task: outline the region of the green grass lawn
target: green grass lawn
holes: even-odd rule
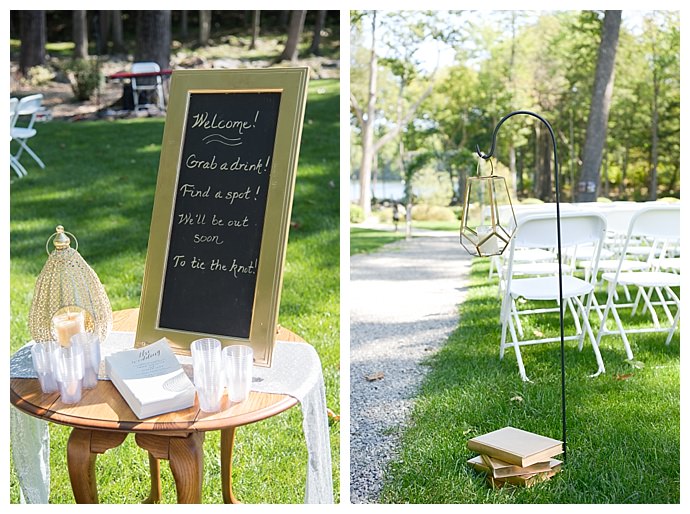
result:
[[[370,253],[375,251],[384,245],[403,239],[405,235],[404,229],[400,229],[398,232],[375,230],[356,227],[350,227],[350,255],[355,255],[361,253]]]
[[[664,345],[665,335],[651,334],[630,336],[636,365],[627,362],[620,338],[611,336],[602,341],[601,349],[607,372],[596,378],[588,378],[597,368],[591,345],[586,343],[582,352],[577,351],[576,342],[566,342],[568,454],[565,469],[551,480],[528,489],[513,487],[494,490],[487,486],[482,476],[471,469],[465,462],[475,454],[466,449],[467,439],[508,425],[561,439],[560,362],[559,343],[523,347],[522,351],[527,373],[533,383],[523,383],[520,379],[513,349],[508,349],[502,362],[498,359],[500,337],[499,310],[495,280],[488,280],[488,260],[474,260],[469,293],[460,308],[460,324],[443,349],[429,360],[430,371],[419,394],[410,426],[403,432],[400,456],[390,465],[381,501],[385,503],[676,503],[680,501],[680,353],[678,332],[668,348]],[[558,313],[543,316],[525,326],[525,331],[539,331],[547,335],[558,335]],[[644,325],[643,317],[634,322]]]
[[[29,176],[10,180],[10,353],[30,340],[27,322],[35,281],[47,258],[44,244],[59,223],[78,237],[80,254],[98,274],[105,287],[114,310],[139,306],[142,279],[164,122],[161,118],[110,122],[54,122],[38,125],[38,134],[30,143],[47,165],[42,171],[27,157],[22,158]],[[339,82],[331,80],[310,83],[286,260],[279,323],[307,339],[317,350],[323,366],[328,408],[340,413],[339,354],[339,188]],[[243,427],[237,431],[233,478],[235,495],[245,503],[301,503],[304,498],[307,456],[302,429],[302,416],[298,407],[263,422]],[[146,497],[149,485],[147,456],[130,438],[121,446],[98,457],[97,471],[100,500],[105,503],[137,503]],[[66,445],[69,428],[51,424],[51,503],[71,503],[73,499],[66,467]],[[206,436],[203,499],[204,503],[222,503],[218,432]],[[335,501],[339,502],[339,423],[330,425]],[[162,463],[164,503],[175,502],[174,483],[167,462]],[[18,503],[19,493],[15,471],[10,472],[10,502]]]

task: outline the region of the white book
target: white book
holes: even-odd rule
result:
[[[194,386],[164,338],[152,344],[141,348],[118,352],[105,358],[106,372],[115,386],[138,418],[142,419],[174,411],[188,408],[194,405],[195,395]]]

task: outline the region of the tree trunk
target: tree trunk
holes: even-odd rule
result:
[[[627,195],[626,191],[626,186],[627,170],[629,159],[629,146],[626,141],[621,168],[621,180],[619,186],[618,193],[619,199],[624,199]]]
[[[292,11],[285,48],[278,58],[276,62],[280,62],[287,60],[294,62],[297,60],[298,54],[298,45],[304,25],[304,23],[306,16],[306,10],[302,10],[300,11]]]
[[[539,175],[541,162],[540,158],[541,124],[537,122],[534,127],[535,131],[534,144],[534,163],[532,181],[532,193],[534,198],[539,198]]]
[[[515,144],[511,140],[509,150],[509,167],[511,179],[511,187],[513,196],[517,197],[517,178],[516,155],[516,151]]]
[[[545,202],[553,201],[552,195],[551,176],[552,175],[551,164],[552,149],[550,133],[546,130],[540,130],[539,135],[538,184],[537,197]]]
[[[99,55],[108,54],[108,44],[110,32],[111,18],[111,11],[104,10],[100,10],[98,20],[99,18],[99,26],[98,28],[100,37],[97,40],[98,45],[97,54]]]
[[[180,26],[179,31],[180,39],[185,40],[188,38],[189,31],[188,30],[188,10],[182,10],[180,16]]]
[[[20,39],[21,43],[20,52],[20,65],[19,70],[22,75],[26,76],[31,67],[45,64],[46,22],[45,11],[41,10],[33,10],[31,11],[21,11],[20,18]]]
[[[313,33],[313,37],[311,45],[309,49],[309,54],[317,56],[321,55],[320,49],[321,33],[325,25],[325,22],[327,11],[321,10],[317,12],[316,20]]]
[[[288,28],[288,36],[285,48],[276,61],[276,62],[287,61],[295,62],[297,59],[297,47],[304,28],[304,20],[307,16],[307,11],[292,11],[292,15],[290,17],[290,25]]]
[[[73,40],[75,45],[73,57],[77,59],[86,59],[88,56],[88,46],[87,11],[83,10],[74,10],[72,13],[72,19],[73,23],[72,28]]]
[[[199,10],[199,45],[204,46],[208,45],[210,37],[211,23],[211,10]]]
[[[135,61],[152,61],[158,63],[162,70],[170,67],[171,28],[171,10],[165,10],[163,11],[139,11],[137,21],[137,46],[134,57]]]
[[[651,165],[648,198],[651,202],[657,200],[658,176],[657,168],[658,164],[658,123],[659,119],[658,104],[659,87],[658,74],[655,67],[653,81],[652,115],[651,126]]]
[[[612,11],[606,10],[602,30],[602,37],[599,47],[591,105],[588,120],[585,143],[583,149],[583,160],[577,194],[577,202],[590,202],[596,200],[597,192],[597,185],[599,181],[603,149],[606,141],[608,118],[614,83],[614,67],[621,20],[621,11]]]
[[[114,10],[111,17],[112,27],[112,35],[113,49],[114,53],[124,53],[125,49],[123,33],[122,15],[122,11],[118,10]]]
[[[518,149],[517,163],[516,176],[516,198],[521,199],[524,194],[524,181],[523,177],[524,163],[524,153]]]
[[[359,175],[360,183],[360,206],[363,210],[365,219],[370,215],[371,211],[370,190],[371,172],[372,162],[374,155],[374,123],[376,100],[378,63],[375,46],[376,11],[372,16],[371,35],[372,39],[369,63],[369,82],[366,111],[366,118],[362,124],[362,158]]]
[[[608,170],[608,153],[605,147],[603,154],[602,161],[602,188],[604,197],[608,198],[610,192]]]
[[[249,48],[251,50],[256,48],[256,41],[260,34],[260,16],[261,10],[254,10],[252,18],[252,31],[251,42]]]

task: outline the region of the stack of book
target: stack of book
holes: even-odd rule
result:
[[[563,445],[561,441],[511,427],[507,427],[470,439],[467,444],[467,448],[480,454],[467,461],[476,470],[485,474],[488,482],[492,487],[498,488],[503,486],[507,483],[527,487],[543,481],[548,480],[561,470],[562,461],[552,458],[563,453]]]

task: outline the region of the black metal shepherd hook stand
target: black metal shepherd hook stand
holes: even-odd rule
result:
[[[491,158],[495,150],[497,132],[503,123],[510,118],[516,115],[528,115],[538,119],[548,128],[550,134],[553,147],[555,179],[556,214],[557,224],[557,245],[559,294],[560,336],[561,376],[561,393],[563,456],[564,463],[566,460],[566,409],[565,386],[564,330],[564,317],[563,296],[562,273],[560,207],[559,166],[558,167],[557,146],[554,132],[548,121],[541,116],[533,112],[521,110],[509,113],[500,120],[494,129],[492,136],[492,141],[490,150],[487,154],[483,153],[477,144],[477,153],[482,159],[487,160]]]

